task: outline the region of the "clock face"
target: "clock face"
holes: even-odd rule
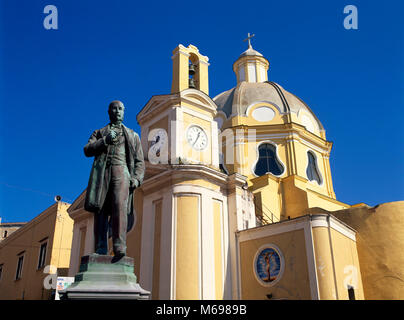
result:
[[[208,138],[205,132],[201,127],[197,126],[190,126],[187,131],[186,137],[188,142],[191,146],[193,148],[196,150],[202,150],[206,148],[208,143]]]
[[[161,155],[160,154],[161,149],[166,145],[167,141],[167,134],[165,130],[163,129],[155,129],[151,131],[149,135],[150,147],[151,152],[157,156]]]

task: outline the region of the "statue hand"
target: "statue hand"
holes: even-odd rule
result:
[[[117,136],[116,132],[112,130],[111,130],[106,137],[106,143],[109,144],[113,144]]]

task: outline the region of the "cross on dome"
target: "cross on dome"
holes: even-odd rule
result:
[[[248,48],[252,48],[251,43],[251,38],[252,38],[256,35],[254,34],[250,35],[250,33],[248,33],[248,37],[242,41],[248,41]]]

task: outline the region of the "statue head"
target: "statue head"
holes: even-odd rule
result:
[[[122,102],[118,100],[113,100],[109,105],[108,112],[111,123],[113,123],[122,122],[124,118],[124,106]]]

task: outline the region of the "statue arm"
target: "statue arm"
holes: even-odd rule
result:
[[[134,171],[134,175],[131,180],[132,180],[132,187],[136,187],[140,186],[143,181],[144,176],[145,172],[145,167],[144,156],[139,136],[135,133],[134,132],[135,140],[135,155],[134,164],[135,166]]]
[[[84,152],[87,157],[91,157],[96,156],[100,154],[107,149],[107,145],[105,137],[103,137],[99,138],[99,130],[95,130],[89,139],[88,143],[86,144],[84,148]]]

